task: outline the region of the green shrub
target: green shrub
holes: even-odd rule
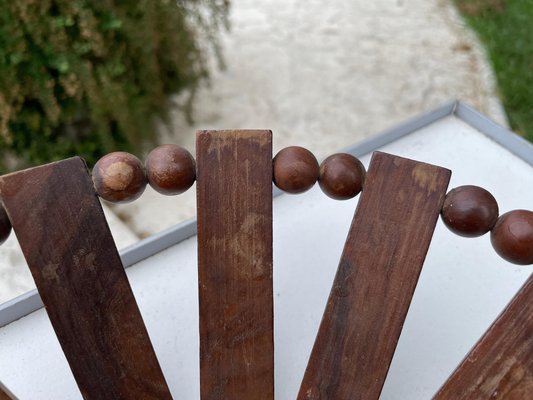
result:
[[[207,53],[217,48],[216,34],[227,22],[228,0],[147,0],[133,1],[115,0],[0,0],[0,169],[4,171],[16,161],[17,166],[42,163],[78,154],[92,163],[103,154],[118,148],[139,154],[147,142],[154,142],[154,117],[165,118],[169,95],[185,90],[192,91],[207,74]]]

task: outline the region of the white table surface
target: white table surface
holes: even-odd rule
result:
[[[488,235],[474,239],[461,238],[451,233],[439,221],[382,394],[381,399],[428,399],[432,396],[522,285],[533,269],[509,264],[498,257],[491,247]],[[342,202],[329,199],[317,187],[299,196],[282,195],[274,200],[274,263],[276,400],[295,399],[318,327],[358,199]],[[198,327],[196,237],[192,237],[131,267],[127,272],[163,370],[175,399],[199,399]],[[480,185],[490,191],[498,201],[501,213],[514,209],[533,209],[533,168],[455,116],[451,115],[389,144],[379,150],[449,168],[453,171],[450,188],[466,184]],[[22,400],[81,398],[44,310],[41,309],[0,329],[0,380]],[[370,154],[360,158],[367,167]]]

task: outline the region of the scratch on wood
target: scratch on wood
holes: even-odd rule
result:
[[[428,196],[437,191],[438,187],[438,183],[433,178],[432,174],[427,169],[423,163],[414,167],[412,171],[412,176],[415,184],[421,188],[425,188],[428,192]]]
[[[48,280],[52,280],[56,282],[56,283],[59,282],[59,274],[58,276],[59,263],[47,263],[42,269],[42,275],[44,279]]]

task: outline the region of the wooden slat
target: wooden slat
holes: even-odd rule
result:
[[[270,131],[199,131],[197,135],[197,181],[198,257],[200,320],[200,374],[202,399],[273,399],[274,389],[272,267],[272,148]]]
[[[350,229],[326,308],[297,399],[373,400],[379,397],[430,242],[450,177],[450,170],[382,153],[376,152],[372,158],[361,197]]]
[[[170,399],[171,397],[151,344],[116,248],[84,162],[78,157],[0,177],[0,193],[43,302],[68,362],[84,399]]]
[[[487,331],[435,396],[435,400],[455,399],[460,400],[498,399],[513,400],[524,400],[533,398],[533,273],[525,284],[504,311]]]

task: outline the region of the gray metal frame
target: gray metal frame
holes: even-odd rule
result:
[[[343,149],[343,151],[358,157],[362,156],[398,139],[450,115],[455,116],[487,136],[529,164],[533,167],[533,144],[494,122],[461,101],[451,101],[432,111],[418,116],[378,135],[353,146]],[[126,268],[135,264],[157,253],[196,235],[196,219],[191,219],[145,239],[121,251],[120,255],[123,263]],[[0,305],[0,328],[33,312],[43,307],[42,302],[36,288],[7,302]],[[274,197],[282,193],[274,187]]]

